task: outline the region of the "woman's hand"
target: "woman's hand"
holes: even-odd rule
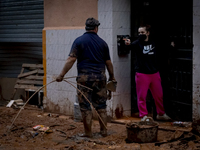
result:
[[[130,39],[124,39],[125,41],[125,45],[130,45],[131,43]]]

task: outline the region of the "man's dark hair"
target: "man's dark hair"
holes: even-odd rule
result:
[[[88,18],[86,21],[85,25],[86,25],[85,29],[88,30],[94,30],[97,25],[97,28],[100,24],[99,21],[93,18]]]

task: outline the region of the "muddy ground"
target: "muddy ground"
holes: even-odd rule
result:
[[[186,150],[195,150],[200,149],[200,140],[199,136],[191,132],[191,129],[188,127],[174,127],[169,123],[165,123],[159,122],[159,125],[157,141],[153,143],[127,143],[127,132],[126,125],[114,123],[108,123],[108,137],[102,137],[99,133],[99,125],[98,121],[93,120],[93,138],[81,138],[77,135],[84,132],[82,122],[75,122],[71,116],[67,116],[55,114],[44,112],[40,109],[36,107],[31,105],[27,105],[21,112],[11,128],[9,128],[14,118],[20,110],[12,108],[7,108],[4,106],[0,106],[0,150],[77,150],[86,150],[95,149],[112,150],[117,149],[121,150],[125,149],[138,150]],[[44,133],[43,131],[33,131],[33,127],[37,125],[43,125],[50,128],[52,132],[48,133]]]

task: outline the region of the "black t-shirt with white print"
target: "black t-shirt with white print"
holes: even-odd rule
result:
[[[153,41],[141,41],[137,40],[131,43],[131,45],[132,53],[134,50],[135,56],[136,54],[135,67],[135,71],[141,73],[148,74],[152,74],[158,72],[158,65],[157,54],[155,44]]]

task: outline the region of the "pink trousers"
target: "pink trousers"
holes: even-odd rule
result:
[[[151,92],[155,102],[157,114],[162,115],[166,112],[165,111],[163,105],[163,92],[162,88],[160,75],[158,71],[157,73],[151,74],[136,73],[135,78],[136,84],[137,100],[138,102],[139,116],[142,117],[148,114],[148,112],[146,106],[146,98],[148,90],[149,88]]]

